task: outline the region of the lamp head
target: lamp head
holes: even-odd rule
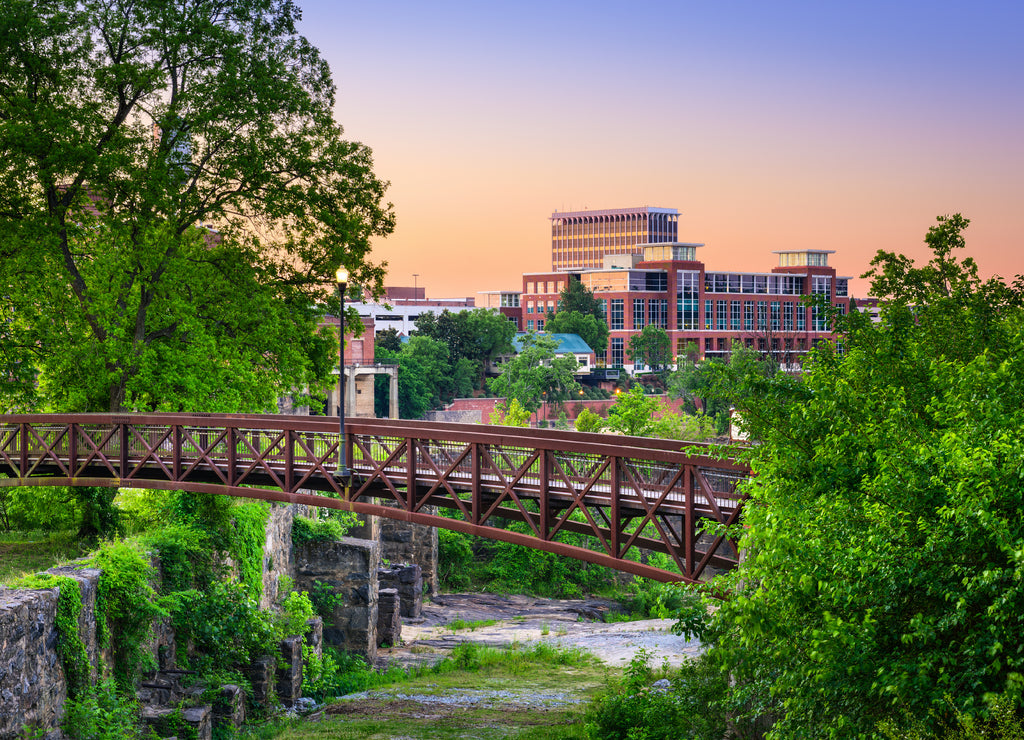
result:
[[[341,265],[336,272],[336,282],[341,285],[347,285],[349,277],[349,273],[345,267]]]

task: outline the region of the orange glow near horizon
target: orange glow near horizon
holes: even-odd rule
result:
[[[349,136],[373,148],[377,175],[389,181],[398,224],[394,235],[374,245],[374,258],[388,263],[387,285],[412,286],[414,272],[430,298],[475,296],[477,291],[520,289],[522,273],[551,269],[549,217],[553,211],[654,206],[679,209],[679,240],[706,243],[697,256],[712,270],[767,270],[776,265],[775,249],[834,249],[829,262],[844,276],[859,277],[879,248],[927,260],[923,237],[938,215],[959,212],[971,220],[965,256],[973,256],[986,276],[1024,274],[1024,253],[1016,224],[1024,193],[1024,102],[1018,93],[1024,51],[1013,35],[1024,14],[1018,7],[966,11],[953,2],[894,9],[891,4],[819,8],[814,16],[750,2],[739,16],[724,9],[664,2],[645,5],[641,25],[633,29],[613,6],[524,2],[498,8],[462,3],[339,6],[322,1],[305,3],[302,30],[331,64],[339,90],[336,114]],[[934,38],[948,38],[957,54],[934,46]],[[866,281],[853,280],[853,294],[866,295]]]

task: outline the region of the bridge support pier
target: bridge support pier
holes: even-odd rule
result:
[[[437,528],[380,517],[379,540],[381,547],[381,557],[391,563],[419,565],[422,572],[424,595],[433,596],[440,592],[438,569],[439,536]],[[437,507],[424,507],[423,513],[437,514]],[[395,502],[380,502],[391,506]]]
[[[380,566],[380,548],[376,541],[347,537],[334,541],[308,543],[296,549],[296,588],[312,593],[316,591],[316,583],[327,584],[340,599],[330,618],[324,621],[323,638],[325,643],[347,651],[358,653],[372,662],[377,654],[378,588],[378,570]]]

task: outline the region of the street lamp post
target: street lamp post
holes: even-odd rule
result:
[[[345,429],[345,364],[344,359],[345,331],[344,327],[345,303],[345,294],[349,277],[348,271],[342,265],[336,272],[336,279],[340,301],[339,322],[339,427],[340,434],[339,441],[339,460],[336,477],[347,480],[350,472],[347,467]]]

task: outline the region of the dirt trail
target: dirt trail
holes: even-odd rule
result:
[[[469,641],[497,647],[517,642],[521,644],[539,641],[584,649],[611,666],[625,666],[641,647],[652,654],[652,665],[660,665],[665,661],[674,666],[700,653],[700,644],[672,634],[670,630],[674,620],[647,620],[631,622],[603,622],[604,617],[619,610],[616,601],[601,599],[556,600],[522,596],[501,596],[490,594],[445,594],[424,605],[422,620],[403,620],[403,646],[379,650],[379,661],[406,665],[437,662],[459,643]],[[453,631],[446,626],[457,620],[472,622],[498,620],[495,625]]]

